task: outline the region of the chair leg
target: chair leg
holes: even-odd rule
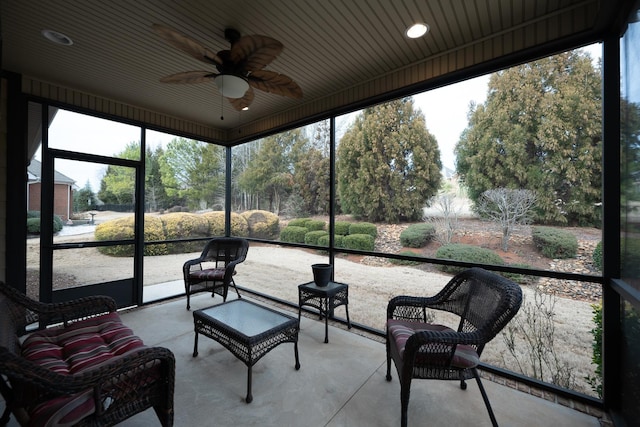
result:
[[[241,300],[241,294],[240,296],[239,291],[236,285],[234,280],[233,279],[232,277],[231,282],[231,283],[235,290],[237,294],[239,300],[240,298]]]
[[[387,369],[386,378],[387,382],[392,380],[391,371],[391,363],[390,346],[389,339],[387,336],[386,343],[386,357]]]
[[[403,383],[401,385],[401,427],[407,427],[408,423],[408,408],[410,393],[410,387],[411,383],[410,380],[407,384]]]
[[[477,383],[488,411],[493,427],[498,427],[498,424],[490,404],[488,397],[481,381],[480,376],[477,370],[477,368],[473,368],[473,372]]]

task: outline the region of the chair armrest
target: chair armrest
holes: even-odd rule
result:
[[[16,327],[20,329],[32,323],[39,322],[39,327],[43,328],[49,325],[62,322],[66,324],[70,321],[77,320],[105,313],[116,311],[117,307],[115,302],[111,297],[105,296],[91,296],[63,302],[55,303],[45,303],[34,300],[30,298],[13,288],[1,282],[0,283],[0,293],[4,294],[7,298],[5,302],[5,309],[9,311]],[[20,334],[22,331],[15,331]]]
[[[387,319],[399,319],[421,321],[425,322],[425,309],[427,308],[441,310],[439,296],[427,297],[403,296],[396,296],[389,301],[387,308]]]
[[[131,378],[137,373],[148,369],[155,360],[162,365],[162,372],[171,374],[169,380],[174,382],[175,358],[171,351],[162,347],[146,347],[137,349],[125,355],[113,358],[95,367],[74,375],[64,375],[50,370],[14,354],[0,347],[0,372],[9,378],[29,385],[50,395],[68,395],[91,389],[98,391],[110,383],[117,382],[118,378]]]

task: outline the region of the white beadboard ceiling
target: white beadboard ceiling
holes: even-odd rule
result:
[[[439,77],[487,63],[493,59],[526,51],[558,48],[567,43],[585,43],[598,39],[620,2],[607,0],[350,0],[109,0],[1,0],[0,4],[2,43],[2,69],[32,79],[25,93],[42,94],[32,89],[33,81],[41,81],[54,88],[69,88],[76,94],[85,94],[214,130],[222,142],[231,144],[249,135],[323,116],[328,111],[340,111],[389,94],[426,88]],[[150,29],[153,23],[164,24],[192,37],[215,52],[229,47],[223,35],[225,28],[233,27],[243,34],[261,34],[270,36],[282,42],[285,50],[266,69],[288,75],[302,87],[304,98],[296,100],[258,91],[249,112],[236,112],[219,94],[213,82],[190,85],[171,85],[158,82],[161,77],[182,71],[208,69],[205,65],[169,45]],[[431,28],[425,37],[414,40],[405,38],[403,30],[416,21],[426,22]],[[54,45],[40,34],[46,28],[68,35],[75,43],[71,46]],[[83,106],[77,97],[62,98],[67,103]],[[138,117],[133,113],[115,113],[119,115]],[[93,102],[87,108],[101,110]]]

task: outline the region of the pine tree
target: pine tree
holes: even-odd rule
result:
[[[424,206],[428,199],[434,195],[439,187],[441,178],[441,167],[440,154],[436,139],[427,131],[424,117],[419,109],[415,110],[412,98],[403,98],[363,110],[341,140],[337,152],[337,171],[338,189],[341,205],[344,212],[372,221],[383,221],[391,223],[403,220],[417,220],[422,218]]]
[[[595,69],[588,54],[572,51],[495,73],[490,78],[487,101],[482,105],[472,106],[469,116],[469,124],[456,147],[458,173],[468,189],[471,198],[475,203],[484,191],[497,188],[528,189],[538,195],[533,219],[538,223],[582,225],[599,225],[601,194],[601,72]]]

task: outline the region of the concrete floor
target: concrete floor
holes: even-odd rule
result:
[[[122,318],[147,344],[168,347],[176,356],[175,421],[176,426],[356,426],[400,426],[400,387],[394,367],[392,382],[385,381],[386,368],[384,344],[337,327],[329,327],[329,344],[324,344],[324,322],[302,316],[299,346],[301,369],[296,372],[293,346],[289,343],[279,345],[253,367],[253,403],[245,404],[247,367],[217,342],[200,335],[198,358],[192,358],[194,336],[192,312],[187,310],[184,297],[174,300],[124,312]],[[475,381],[469,381],[467,391],[461,390],[457,382],[416,380],[412,385],[408,417],[410,426],[491,426],[490,420]],[[568,408],[492,382],[483,380],[498,421],[501,426],[600,426],[598,419]],[[123,426],[159,426],[152,409],[124,421]],[[209,294],[198,294],[192,297],[192,311],[221,302],[219,295],[213,300]]]

